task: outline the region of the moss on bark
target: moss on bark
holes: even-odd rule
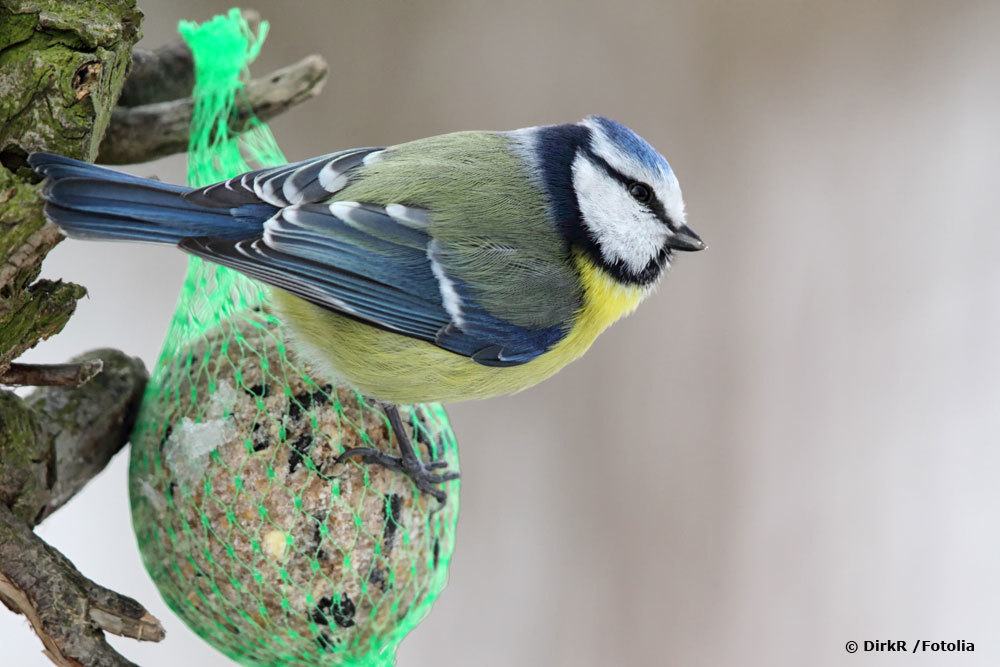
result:
[[[81,287],[59,281],[36,280],[45,254],[60,240],[57,232],[45,225],[37,183],[24,161],[31,151],[46,150],[91,161],[95,157],[126,75],[132,49],[138,38],[141,15],[132,0],[107,0],[97,3],[68,0],[0,0],[0,373],[23,352],[62,329],[85,290]]]
[[[100,3],[50,0],[0,0],[0,162],[14,171],[23,167],[23,158],[33,150],[46,150],[93,161],[124,82],[133,46],[139,37],[140,14],[132,0],[106,0]]]
[[[0,430],[0,450],[4,460],[0,468],[0,503],[9,507],[16,517],[31,525],[48,497],[48,476],[52,462],[52,445],[40,438],[41,430],[34,412],[12,393],[0,390],[0,412],[3,416],[3,426]]]

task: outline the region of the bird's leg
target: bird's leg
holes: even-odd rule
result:
[[[443,506],[447,500],[447,495],[440,487],[443,483],[459,478],[459,473],[444,470],[448,464],[442,460],[431,461],[425,464],[421,462],[410,438],[406,432],[398,407],[393,404],[383,403],[382,406],[395,436],[400,453],[400,457],[394,457],[374,448],[358,447],[348,449],[338,457],[338,462],[351,457],[357,457],[368,463],[377,464],[389,469],[401,472],[410,478],[421,492],[427,493],[436,499]]]

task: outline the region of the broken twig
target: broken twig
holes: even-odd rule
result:
[[[78,387],[88,382],[102,370],[103,362],[99,359],[94,359],[89,361],[80,363],[54,364],[35,364],[11,363],[7,369],[0,377],[0,385],[15,386],[43,386]]]

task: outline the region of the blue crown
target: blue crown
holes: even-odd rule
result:
[[[644,139],[627,127],[613,120],[602,116],[592,115],[587,118],[599,126],[610,141],[628,154],[634,157],[644,166],[653,170],[661,170],[669,174],[672,170],[666,159]]]

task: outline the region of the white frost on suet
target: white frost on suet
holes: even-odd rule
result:
[[[208,416],[212,418],[219,418],[231,413],[239,397],[236,389],[229,383],[225,381],[221,381],[217,386],[216,391],[211,396]]]
[[[162,494],[156,489],[148,479],[141,479],[139,485],[141,494],[145,497],[154,508],[156,512],[161,513],[166,509],[167,505],[166,500]]]
[[[237,398],[236,390],[228,382],[221,382],[211,397],[204,420],[196,423],[186,416],[179,424],[175,425],[164,447],[165,460],[175,478],[179,483],[189,486],[202,477],[211,453],[237,435],[231,412]]]

